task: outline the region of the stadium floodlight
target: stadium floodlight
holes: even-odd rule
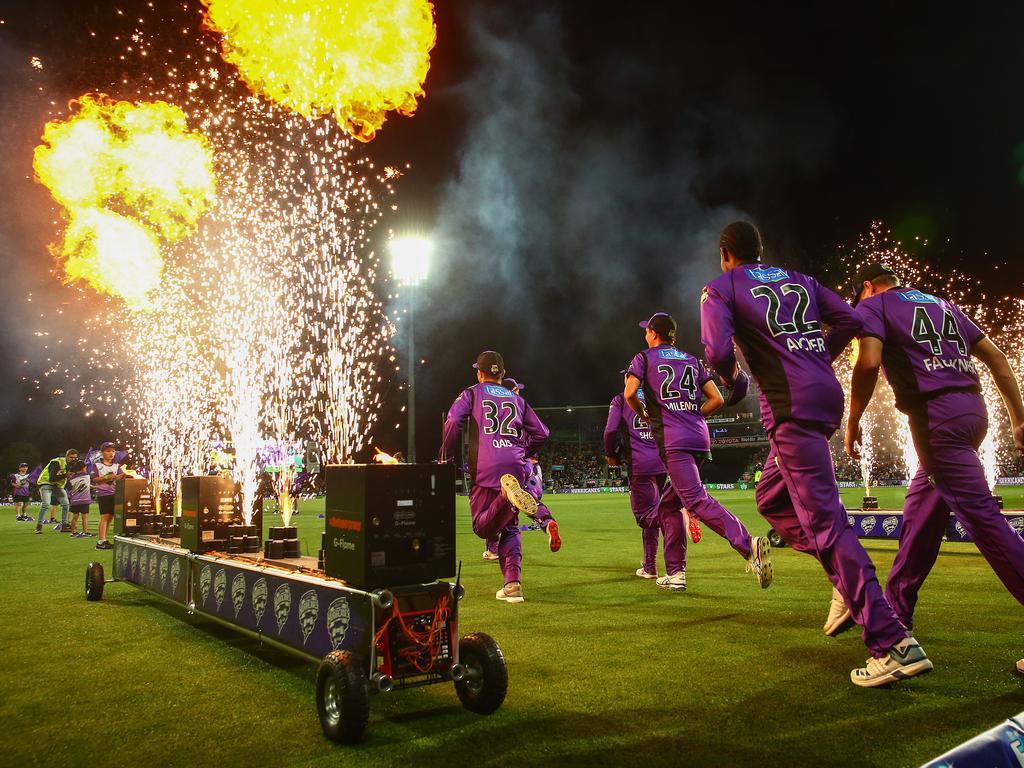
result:
[[[430,257],[433,250],[433,246],[430,240],[422,237],[402,237],[391,240],[389,244],[392,274],[399,283],[406,285],[414,286],[426,279],[428,273]]]
[[[416,463],[415,441],[415,367],[414,314],[416,299],[416,286],[427,278],[430,258],[433,248],[432,243],[427,238],[411,236],[392,239],[389,244],[392,274],[399,283],[410,288],[408,298],[408,408],[408,439],[406,457],[407,462]]]

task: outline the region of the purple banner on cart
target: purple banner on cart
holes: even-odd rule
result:
[[[143,542],[127,542],[116,538],[114,553],[114,575],[119,579],[133,583],[159,593],[180,604],[187,604],[188,574],[189,563],[185,552],[178,553],[148,546]]]
[[[899,540],[903,524],[903,511],[891,510],[847,510],[848,524],[853,527],[860,538]],[[966,530],[957,518],[951,514],[946,535],[947,541],[960,542],[970,542],[971,540]],[[1024,538],[1024,510],[1011,510],[1003,513],[1008,523],[1020,536]]]

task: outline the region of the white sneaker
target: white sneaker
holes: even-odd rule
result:
[[[499,556],[497,554],[485,549],[482,555],[482,559],[488,561],[495,561],[499,560]]]
[[[911,635],[889,650],[887,655],[879,659],[868,659],[864,668],[852,670],[850,674],[852,684],[861,687],[874,687],[885,685],[917,675],[927,673],[933,669],[933,664],[917,641]]]
[[[834,587],[830,608],[826,622],[823,629],[826,636],[836,636],[850,628],[854,625],[851,612],[847,606],[843,597]]]
[[[1022,660],[1017,661],[1015,666],[1015,670],[1017,674],[1024,676],[1024,659],[1020,659]]]
[[[658,579],[657,574],[648,572],[642,567],[637,569],[635,573],[636,576],[645,579]]]
[[[496,592],[496,599],[510,603],[522,603],[524,600],[521,583],[517,582],[513,582],[505,585]]]
[[[516,477],[510,474],[501,475],[500,482],[503,494],[516,509],[531,518],[536,516],[538,509],[537,500],[524,488]]]
[[[761,588],[768,588],[773,580],[773,567],[770,557],[770,544],[767,538],[755,536],[751,538],[751,553],[747,561],[746,572],[753,571]]]
[[[663,577],[657,578],[656,583],[659,587],[675,591],[685,591],[686,585],[685,570],[675,574],[667,575]]]

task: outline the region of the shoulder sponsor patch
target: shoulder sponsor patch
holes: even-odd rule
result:
[[[774,282],[789,278],[789,273],[785,270],[775,267],[748,267],[743,269],[749,278],[763,283]]]
[[[688,358],[687,354],[675,348],[667,348],[663,349],[658,349],[658,355],[660,359],[668,359],[683,360]]]
[[[515,396],[511,391],[504,387],[499,385],[485,385],[484,390],[487,395],[498,397],[503,397],[510,398]]]
[[[917,290],[911,290],[913,291],[897,292],[897,295],[902,301],[916,303],[937,304],[939,300],[935,297]]]

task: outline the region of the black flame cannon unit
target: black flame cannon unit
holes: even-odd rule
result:
[[[253,514],[250,523],[246,523],[243,514],[241,485],[233,479],[219,476],[186,476],[181,479],[181,546],[197,554],[213,551],[234,554],[259,552],[262,530],[262,502],[258,499],[253,505]]]
[[[369,694],[451,681],[466,710],[489,715],[502,705],[507,689],[507,673],[501,649],[484,633],[458,634],[458,607],[464,593],[458,581],[446,581],[456,573],[454,468],[450,465],[328,466],[323,569],[313,557],[273,559],[260,552],[227,553],[220,545],[232,537],[218,528],[238,513],[234,483],[214,477],[183,478],[181,541],[123,531],[114,538],[113,581],[129,582],[266,643],[319,663],[316,679],[316,706],[324,734],[337,742],[359,742],[369,719]],[[106,581],[102,563],[94,562],[87,567],[85,586],[87,600],[101,600]]]

